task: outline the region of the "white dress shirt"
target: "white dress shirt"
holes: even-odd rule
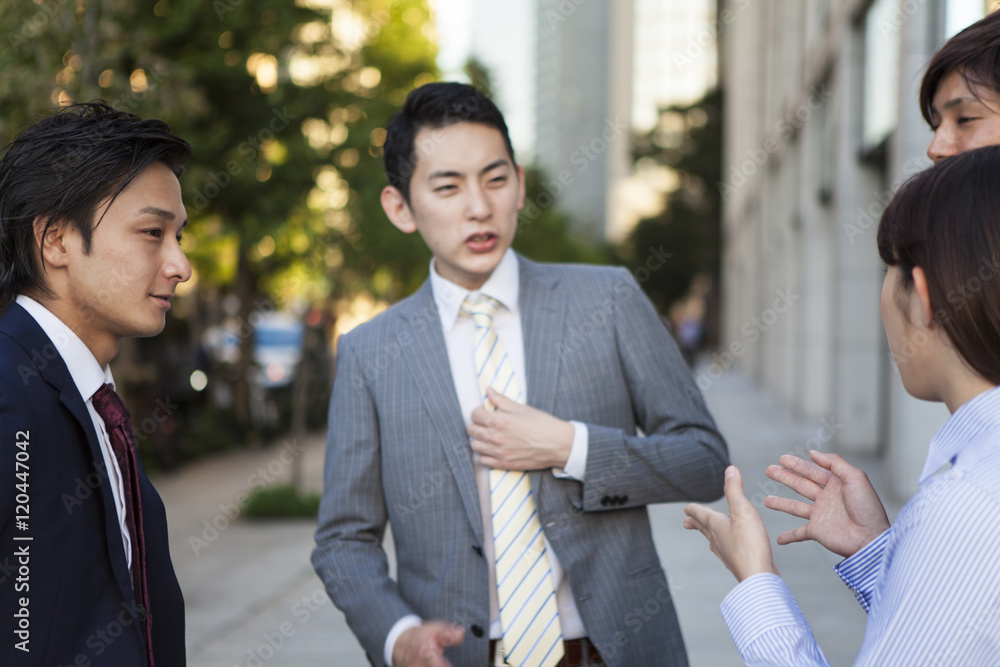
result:
[[[1000,653],[1000,426],[1000,388],[993,388],[968,401],[947,420],[932,441],[916,494],[905,506],[893,526],[864,548],[835,567],[869,615],[864,641],[854,664],[873,667],[944,665],[976,667],[998,664]],[[784,581],[772,574],[759,574],[742,581],[723,601],[722,614],[745,664],[753,666],[775,665],[828,666],[807,623]]]
[[[512,364],[515,375],[529,406],[531,395],[525,369],[525,359],[519,303],[519,269],[516,253],[508,249],[498,266],[477,292],[471,292],[440,276],[431,261],[430,279],[433,295],[441,320],[453,379],[459,403],[467,425],[471,424],[473,410],[481,404],[480,390],[474,362],[475,325],[470,317],[460,315],[460,307],[469,294],[486,294],[503,305],[494,314],[494,327]],[[483,555],[489,565],[490,619],[490,639],[499,639],[501,635],[495,576],[495,564],[490,501],[489,468],[479,465],[479,455],[473,455],[474,465],[484,526]],[[586,633],[564,572],[546,537],[546,552],[552,572],[563,636],[567,639],[584,637]],[[584,479],[588,449],[588,430],[584,423],[570,421],[574,428],[574,438],[570,456],[564,469],[553,468],[552,474],[563,478]],[[387,636],[385,648],[385,663],[391,665],[392,649],[402,632],[421,623],[419,616],[411,615],[398,620]]]
[[[101,448],[109,483],[117,513],[127,565],[131,569],[131,539],[126,522],[125,497],[121,473],[103,420],[93,406],[92,397],[104,383],[115,385],[113,377],[109,366],[102,369],[91,351],[75,333],[49,310],[35,300],[24,295],[18,295],[15,302],[24,308],[38,324],[51,341],[64,362],[90,414]]]

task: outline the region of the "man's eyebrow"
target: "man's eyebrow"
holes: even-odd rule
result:
[[[505,158],[501,158],[491,163],[485,167],[480,171],[480,174],[483,175],[496,168],[509,165],[509,161]]]
[[[172,212],[155,206],[147,206],[139,210],[139,214],[152,214],[170,221],[174,221],[176,219],[176,215]],[[189,219],[185,218],[178,228],[179,233],[189,224]]]
[[[462,172],[450,169],[442,169],[429,173],[428,180],[439,178],[460,178],[464,176]],[[480,175],[485,174],[501,166],[509,165],[511,163],[505,158],[501,158],[489,164],[479,171]]]
[[[140,214],[152,214],[173,221],[177,216],[172,212],[155,206],[146,206],[139,211]]]
[[[949,100],[942,105],[941,111],[948,110],[966,102],[981,103],[979,99],[974,96],[968,95],[963,95]],[[931,112],[937,112],[936,108],[932,106]]]
[[[429,174],[428,181],[436,178],[450,178],[455,177],[459,178],[463,176],[462,173],[454,170],[437,170]]]

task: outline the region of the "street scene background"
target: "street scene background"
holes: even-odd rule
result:
[[[337,338],[417,289],[427,276],[430,256],[418,235],[402,235],[386,219],[378,199],[385,182],[381,158],[388,120],[413,88],[438,79],[467,81],[491,95],[505,115],[528,190],[513,248],[538,261],[616,264],[630,269],[675,337],[744,477],[747,496],[762,509],[764,495],[781,492],[762,472],[781,455],[819,449],[841,453],[868,472],[893,516],[913,491],[927,443],[947,413],[904,394],[877,314],[882,267],[875,249],[874,228],[896,186],[930,163],[925,154],[931,135],[917,105],[917,86],[928,59],[949,37],[998,7],[994,0],[436,0],[162,0],[146,4],[113,0],[0,1],[0,145],[57,105],[100,99],[145,118],[159,118],[192,144],[195,156],[180,180],[190,221],[183,243],[195,272],[179,289],[161,336],[124,342],[111,368],[132,417],[141,455],[168,509],[172,555],[186,600],[189,665],[367,665],[362,651],[309,565],[323,459]],[[694,667],[740,665],[717,608],[734,581],[699,536],[683,530],[681,504],[650,507],[656,542]],[[775,559],[833,665],[850,665],[863,635],[865,615],[831,569],[837,559],[814,543],[777,548]],[[656,593],[628,620],[635,642],[663,603]],[[771,538],[797,521],[763,510]]]

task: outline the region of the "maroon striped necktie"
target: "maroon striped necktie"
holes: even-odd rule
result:
[[[138,476],[136,444],[129,413],[123,402],[109,384],[104,384],[93,396],[92,403],[105,424],[121,473],[126,505],[126,524],[131,537],[132,555],[132,565],[131,570],[134,596],[138,614],[144,630],[148,667],[154,667],[154,661],[151,636],[152,620],[149,606],[142,510]]]

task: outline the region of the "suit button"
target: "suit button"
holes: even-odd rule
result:
[[[628,496],[626,495],[621,497],[620,504],[622,504],[622,505],[626,504],[628,500]]]
[[[608,496],[606,496],[602,498],[600,502],[602,506],[606,506],[611,502],[611,498]]]
[[[480,638],[484,636],[484,631],[482,627],[476,624],[472,624],[470,628],[471,632],[475,637]]]

